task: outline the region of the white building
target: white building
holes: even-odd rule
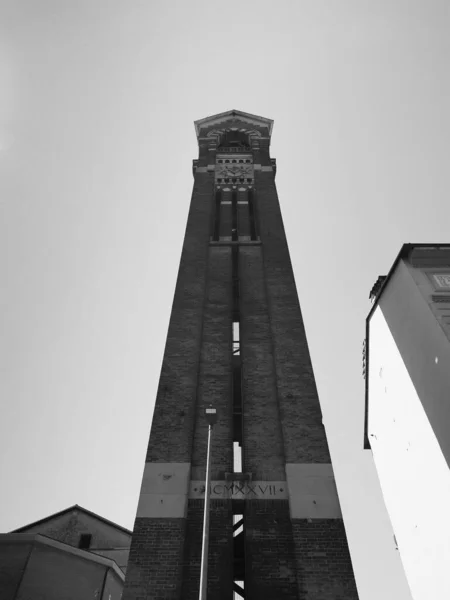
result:
[[[450,245],[404,244],[387,277],[380,277],[372,291],[373,307],[367,319],[365,368],[366,382],[365,447],[371,449],[403,564],[414,600],[439,600],[450,597],[449,577],[450,559],[450,263]]]

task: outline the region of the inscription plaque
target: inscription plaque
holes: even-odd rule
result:
[[[250,482],[238,481],[212,481],[210,489],[211,499],[268,499],[272,500],[281,499],[288,499],[287,485],[285,481],[254,481]],[[191,481],[189,497],[192,499],[196,498],[200,499],[205,497],[205,483],[201,481]]]

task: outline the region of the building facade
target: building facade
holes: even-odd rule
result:
[[[194,184],[133,534],[123,600],[151,599],[198,599],[207,440],[206,407],[212,404],[219,413],[212,440],[212,468],[208,598],[227,600],[234,598],[285,600],[356,600],[357,594],[327,442],[275,184],[276,163],[269,153],[273,121],[239,111],[225,112],[195,122],[200,155],[193,163]]]
[[[371,449],[404,569],[414,600],[448,597],[448,566],[450,562],[450,469],[450,245],[404,244],[387,277],[380,277],[372,291],[373,307],[367,319],[366,344],[366,403],[365,448]]]

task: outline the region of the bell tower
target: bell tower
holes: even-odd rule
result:
[[[195,121],[200,156],[193,163],[194,184],[134,528],[123,600],[149,599],[198,600],[199,588],[208,426],[203,412],[212,403],[219,415],[212,437],[212,460],[208,598],[226,600],[243,598],[265,600],[357,600],[357,594],[318,397],[275,184],[276,163],[269,153],[273,120],[234,110]]]

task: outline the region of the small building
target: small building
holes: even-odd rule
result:
[[[85,600],[89,598],[96,600],[120,600],[122,593],[127,565],[132,532],[77,505],[69,508],[7,534],[0,534],[0,599],[5,600],[21,600],[27,598],[45,598],[45,600],[59,600],[64,597],[73,600]]]
[[[450,408],[450,245],[426,244],[404,244],[387,276],[379,278],[371,292],[373,306],[367,319],[365,353],[366,398],[364,447],[371,449],[398,548],[413,597],[417,600],[448,597],[448,566],[450,562]]]

